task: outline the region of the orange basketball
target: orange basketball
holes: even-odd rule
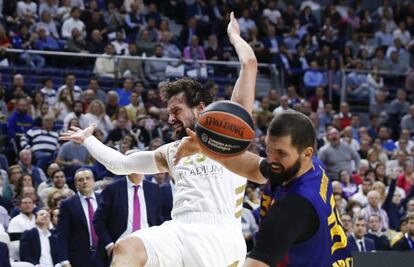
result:
[[[253,121],[249,113],[240,105],[234,102],[228,101],[219,101],[211,104],[201,113],[196,125],[195,130],[201,144],[212,152],[224,156],[234,156],[244,151],[249,145],[255,135]]]

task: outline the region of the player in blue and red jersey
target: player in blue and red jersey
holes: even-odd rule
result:
[[[314,151],[316,136],[314,127],[310,119],[303,114],[293,111],[287,111],[276,116],[270,124],[266,137],[266,146],[267,158],[263,159],[253,153],[247,152],[231,158],[220,157],[211,153],[199,145],[195,134],[188,130],[189,136],[182,141],[177,158],[200,151],[223,164],[228,169],[255,182],[267,184],[262,198],[261,221],[256,243],[245,262],[244,267],[273,267],[277,266],[300,267],[352,267],[352,256],[347,247],[347,238],[340,221],[340,215],[336,209],[330,181],[326,174],[325,168],[319,159],[314,156]]]

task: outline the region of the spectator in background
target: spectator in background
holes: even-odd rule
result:
[[[272,111],[273,116],[275,116],[280,113],[282,112],[290,109],[288,99],[288,97],[289,96],[285,95],[280,98],[280,105]]]
[[[380,140],[382,149],[384,149],[388,154],[392,154],[396,149],[396,147],[392,139],[390,139],[390,129],[384,126],[382,126],[381,128],[380,126],[378,133],[378,137]]]
[[[412,251],[412,245],[414,241],[414,213],[409,213],[407,216],[407,226],[408,230],[393,246],[392,244],[391,250],[408,251]]]
[[[145,73],[151,83],[157,83],[165,79],[166,77],[166,70],[168,63],[169,62],[163,61],[147,61],[145,65]],[[163,49],[161,45],[156,45],[154,49],[154,56],[152,56],[152,58],[159,59],[164,58],[164,53]]]
[[[275,26],[271,25],[267,25],[266,32],[266,36],[262,38],[262,42],[264,46],[268,53],[270,53],[270,59],[269,57],[270,62],[274,62],[275,57],[279,51],[279,47],[283,42],[282,38],[281,38],[276,34],[276,30]]]
[[[128,106],[126,105],[130,104],[130,99],[133,87],[133,80],[130,78],[126,78],[123,83],[123,88],[120,88],[115,91],[118,93],[119,99],[119,103],[118,103],[121,107]],[[147,65],[149,63],[148,61]]]
[[[401,130],[408,130],[412,136],[413,134],[414,136],[414,105],[410,105],[409,108],[409,113],[408,113],[402,117],[401,122]]]
[[[106,92],[100,88],[99,82],[97,78],[93,77],[92,76],[89,80],[88,86],[87,89],[89,89],[93,91],[96,99],[101,100],[103,103],[106,99],[106,95],[107,96]]]
[[[365,218],[361,216],[355,216],[353,219],[353,230],[352,234],[348,237],[348,247],[350,251],[365,252],[376,250],[375,243],[372,239],[365,237],[365,235],[367,232],[367,222]]]
[[[129,50],[128,49],[128,44],[125,40],[125,37],[123,31],[117,31],[115,40],[110,43],[113,45],[115,52],[115,54],[120,55],[128,55]]]
[[[18,33],[13,36],[11,41],[14,48],[27,50],[35,48],[35,49],[39,49],[36,45],[36,41],[41,37],[39,35],[36,39],[36,35],[30,33],[26,24],[20,24]],[[45,65],[45,60],[42,56],[35,54],[21,53],[19,56],[19,60],[24,64],[28,64],[35,69],[36,67],[41,68]]]
[[[43,86],[40,90],[40,91],[43,95],[44,99],[44,101],[48,104],[49,108],[53,108],[56,102],[56,91],[53,87],[53,82],[52,78],[48,77],[45,77],[42,82]]]
[[[8,137],[9,135],[10,140],[15,140],[18,145],[20,142],[20,138],[32,127],[33,123],[33,119],[28,113],[28,104],[26,98],[19,98],[16,103],[16,109],[9,117],[7,121]]]
[[[344,143],[340,142],[340,136],[339,131],[335,128],[331,128],[327,133],[329,143],[323,146],[320,150],[318,154],[318,158],[323,162],[327,169],[327,173],[330,178],[334,180],[338,179],[337,175],[338,175],[340,170],[345,170],[349,173],[353,173],[352,163],[350,160],[351,158],[357,168],[359,165],[360,158],[357,152],[348,145]]]
[[[76,118],[78,120],[78,124],[83,125],[85,125],[85,115],[83,111],[83,103],[80,101],[74,101],[73,106],[73,111],[67,114],[64,119],[63,122],[63,129],[65,130],[69,129],[68,126],[70,121]]]
[[[105,46],[102,35],[99,30],[95,29],[94,29],[88,37],[86,45],[87,49],[88,52],[94,54],[100,54],[104,53]]]
[[[84,127],[93,123],[97,124],[97,129],[101,130],[104,134],[104,136],[107,136],[108,132],[113,129],[113,126],[109,116],[106,113],[104,104],[99,100],[93,100],[88,107],[85,117],[84,125],[80,126]]]
[[[345,129],[344,128],[351,125],[352,115],[350,112],[350,108],[348,103],[347,102],[343,102],[340,104],[339,117],[340,121],[340,125],[341,129]]]
[[[42,169],[32,165],[32,151],[27,149],[22,149],[19,153],[19,165],[22,171],[22,172],[30,174],[33,178],[35,187],[37,188],[40,184],[41,183],[47,180],[46,176]]]
[[[398,51],[392,51],[390,57],[387,71],[396,74],[405,74],[408,70],[408,65],[407,65],[402,61],[399,58]]]
[[[42,27],[38,27],[37,30],[37,37],[35,41],[34,42],[34,47],[36,50],[55,51],[60,51],[61,49],[60,45],[57,40],[53,37],[52,36],[48,36],[46,30]]]
[[[55,105],[53,110],[56,118],[58,121],[62,122],[67,115],[72,111],[72,108],[74,100],[72,94],[71,94],[69,89],[65,88],[61,90],[58,90],[57,97],[57,101]]]
[[[115,77],[115,58],[113,57],[115,52],[113,44],[107,44],[105,48],[105,52],[102,57],[98,57],[95,62],[94,71],[93,71],[97,76],[99,78],[105,78],[114,79]]]
[[[345,170],[341,170],[338,175],[339,181],[341,182],[342,186],[343,195],[345,199],[348,199],[358,191],[358,186],[352,181],[351,180],[350,174]]]
[[[141,56],[152,56],[154,52],[154,47],[156,46],[156,42],[152,41],[151,39],[148,31],[144,29],[137,35],[135,43],[136,43],[138,50],[138,54]]]
[[[59,191],[64,194],[69,194],[71,191],[66,183],[66,177],[64,172],[60,169],[56,169],[50,176],[51,178],[51,185],[48,187],[44,188],[41,190],[39,190],[39,196],[42,202],[49,205],[49,197],[55,190]],[[68,162],[56,161],[63,167],[70,164],[64,164]],[[77,151],[73,153],[79,153],[79,151]],[[48,207],[51,208],[53,207]]]
[[[409,31],[407,30],[406,25],[404,21],[400,21],[399,24],[398,28],[393,31],[393,40],[400,39],[401,42],[403,46],[407,47],[411,40],[411,35]]]
[[[375,52],[375,57],[371,60],[371,64],[374,65],[378,66],[378,68],[380,71],[384,71],[388,70],[388,61],[384,56],[384,50],[380,47],[378,47]]]
[[[47,0],[41,3],[40,2],[38,13],[40,16],[45,11],[49,12],[50,16],[54,19],[57,19],[58,13],[59,8],[56,0]]]
[[[119,117],[116,122],[115,125],[114,129],[110,130],[108,134],[104,143],[111,147],[112,147],[125,136],[129,134],[131,132],[129,131],[130,125],[128,128],[128,122],[129,122],[127,117]]]
[[[369,216],[368,221],[368,233],[364,236],[373,240],[375,244],[376,250],[389,250],[390,248],[390,243],[388,238],[385,234],[385,233],[386,232],[381,229],[381,217],[375,214],[373,214]]]
[[[377,190],[373,190],[369,192],[368,191],[367,197],[368,201],[368,205],[361,210],[361,215],[364,216],[365,220],[368,220],[371,215],[375,215],[379,216],[380,220],[380,229],[388,229],[389,227],[389,221],[388,216],[384,209],[381,208],[380,203],[380,194]]]
[[[118,102],[119,104],[119,97],[116,91],[112,90],[108,92],[105,104],[105,112],[109,117],[112,121],[118,112],[119,108],[120,108]]]
[[[36,212],[35,217],[36,226],[32,229],[26,231],[22,234],[20,244],[20,259],[23,261],[32,263],[33,265],[45,267],[52,267],[56,264],[58,264],[58,245],[56,236],[49,231],[50,217],[49,213],[46,209],[42,209]]]
[[[74,7],[71,9],[70,16],[71,16],[69,19],[65,20],[62,26],[61,33],[62,31],[61,36],[64,38],[70,38],[73,34],[73,29],[77,28],[81,36],[85,36],[85,24],[80,19],[80,15],[81,13],[79,7]]]
[[[196,18],[192,17],[187,20],[186,24],[182,29],[179,36],[179,40],[182,47],[185,47],[191,43],[191,40],[194,35],[200,37],[197,26],[197,22]]]
[[[146,23],[145,17],[143,13],[143,9],[141,9],[139,4],[136,2],[132,2],[130,5],[129,11],[128,12],[125,16],[124,20],[125,20],[126,27],[125,27],[129,40],[134,40],[136,36],[136,33],[140,32],[144,27]]]
[[[135,121],[135,120],[137,116],[137,112],[144,109],[145,110],[144,104],[142,99],[140,93],[136,91],[132,91],[130,98],[130,103],[126,106],[128,117],[131,121]]]
[[[198,36],[194,35],[193,35],[191,39],[191,43],[187,46],[185,47],[183,51],[183,58],[189,61],[198,60],[206,60],[205,53],[203,46],[200,46]]]
[[[165,56],[169,58],[177,58],[177,59],[181,58],[181,54],[182,54],[180,50],[176,44],[172,42],[173,35],[171,32],[167,31],[161,33],[161,36],[159,44],[163,47]]]
[[[77,85],[76,84],[76,78],[75,74],[71,73],[67,73],[65,76],[65,84],[59,87],[57,91],[57,93],[58,97],[63,89],[68,89],[70,94],[71,94],[73,100],[80,100],[83,89]]]
[[[316,87],[323,86],[326,84],[326,80],[325,82],[322,72],[321,73],[318,69],[318,64],[316,61],[312,61],[310,65],[310,69],[306,71],[304,76],[303,78],[305,89],[305,93],[304,93],[307,98],[309,98],[314,95]]]
[[[21,138],[20,143],[21,148],[28,149],[32,150],[34,164],[41,169],[46,169],[50,162],[54,160],[55,153],[58,149],[58,133],[53,130],[54,119],[53,115],[47,115],[42,119],[42,128],[34,128],[27,131],[25,135]]]
[[[248,34],[251,29],[256,28],[257,28],[255,21],[250,18],[250,13],[248,8],[244,9],[242,13],[242,17],[239,18],[238,21],[240,28],[240,32],[241,36],[245,39],[248,39]]]
[[[66,45],[66,49],[68,52],[79,53],[87,53],[87,46],[86,41],[84,37],[78,28],[73,28],[71,32],[71,36],[69,37]],[[72,60],[75,64],[81,61],[78,60]]]
[[[41,14],[41,18],[40,18],[39,22],[36,23],[35,28],[37,29],[40,27],[45,29],[46,30],[46,34],[56,39],[59,39],[60,37],[59,33],[58,33],[56,24],[54,20],[53,20],[49,11],[46,10],[39,14]]]
[[[407,160],[405,163],[404,167],[404,171],[398,175],[397,182],[397,186],[403,189],[407,195],[408,195],[412,188],[414,183],[414,164],[411,160]]]
[[[119,70],[118,71],[118,77],[121,78],[121,77],[126,78],[133,78],[133,77],[144,83],[146,83],[146,79],[144,73],[142,65],[142,61],[141,61],[137,59],[129,59],[121,58],[119,61],[118,66]],[[134,43],[130,43],[128,46],[128,52],[129,56],[138,56],[138,52],[137,45]]]
[[[33,213],[34,207],[33,201],[30,197],[26,197],[21,200],[19,208],[20,208],[20,214],[11,219],[7,230],[9,234],[11,242],[10,246],[11,250],[11,257],[15,259],[19,259],[19,249],[20,239],[21,235],[24,231],[29,230],[35,227],[35,217]]]

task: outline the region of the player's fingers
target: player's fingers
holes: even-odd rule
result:
[[[71,126],[70,129],[76,132],[77,131],[82,130],[80,128],[75,126]]]
[[[188,128],[186,128],[186,132],[188,136],[192,139],[196,139],[196,135],[195,132]]]
[[[233,10],[230,14],[230,20],[234,20],[235,18],[234,17],[234,13]]]

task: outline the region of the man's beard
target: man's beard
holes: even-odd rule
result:
[[[278,172],[276,172],[272,171],[272,176],[271,174],[270,180],[272,184],[279,185],[290,180],[291,179],[295,177],[299,170],[300,170],[301,166],[300,158],[298,156],[298,158],[295,162],[291,167],[286,169],[280,164],[277,165],[282,168],[282,171]]]
[[[187,136],[186,128],[188,128],[192,130],[194,130],[194,126],[195,126],[193,122],[191,125],[190,125],[186,127],[184,125],[182,122],[178,122],[180,125],[181,129],[177,132],[178,131],[173,131],[175,139],[178,140],[179,140]]]

